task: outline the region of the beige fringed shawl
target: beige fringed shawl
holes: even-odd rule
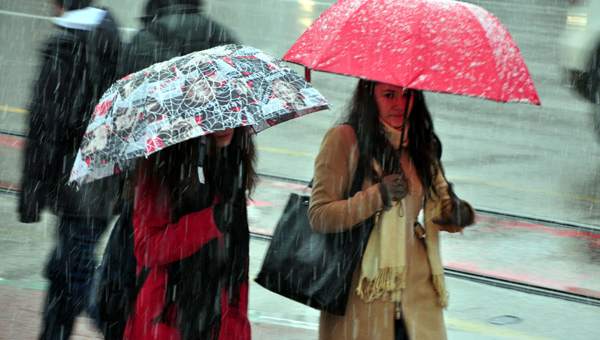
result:
[[[406,253],[404,245],[406,244],[406,230],[404,226],[405,220],[401,213],[403,209],[402,204],[397,203],[389,210],[380,214],[377,219],[362,260],[362,269],[357,289],[357,295],[367,302],[371,302],[377,299],[382,299],[397,303],[401,303],[402,291],[406,286]],[[432,226],[431,223],[426,223],[426,236],[425,240],[428,258],[431,269],[433,284],[438,296],[438,302],[443,307],[447,306],[448,301],[439,249],[439,241],[434,231],[429,232],[427,226]]]
[[[389,210],[378,213],[376,217],[375,225],[368,242],[362,261],[360,277],[356,291],[358,296],[366,302],[371,302],[377,299],[386,300],[397,304],[401,302],[403,291],[406,287],[407,259],[406,249],[407,237],[415,237],[407,234],[407,222],[412,228],[408,228],[408,232],[414,232],[412,226],[416,219],[416,215],[406,211],[406,206],[409,199],[416,199],[409,195],[400,202],[396,202]],[[428,220],[428,216],[425,216],[425,229],[426,235],[425,239],[428,261],[431,268],[433,285],[438,295],[438,303],[443,307],[447,306],[448,300],[444,282],[443,269],[440,254],[438,234],[435,225]],[[400,132],[386,125],[386,131],[389,140],[399,146]],[[408,170],[403,158],[403,167],[410,183],[412,178],[414,184],[415,178],[414,169]],[[417,213],[424,207],[420,204],[416,209]],[[410,191],[414,193],[414,185],[410,185]]]

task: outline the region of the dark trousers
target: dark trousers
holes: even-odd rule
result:
[[[407,334],[405,324],[402,318],[397,320],[395,320],[395,340],[409,340],[409,338]]]
[[[65,340],[69,338],[76,318],[88,305],[88,298],[93,275],[96,266],[95,249],[100,237],[107,228],[108,223],[107,219],[83,217],[59,216],[56,244],[45,269],[45,275],[49,281],[49,285],[43,310],[43,319],[42,330],[39,340]]]

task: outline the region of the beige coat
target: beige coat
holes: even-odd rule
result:
[[[358,149],[354,131],[349,125],[341,125],[332,129],[326,134],[315,162],[315,172],[309,212],[311,225],[315,230],[323,232],[334,232],[348,229],[383,209],[383,204],[378,187],[366,179],[362,190],[349,199],[344,198],[352,182],[358,159]],[[424,243],[415,237],[411,227],[407,237],[407,286],[402,295],[402,312],[410,340],[445,340],[446,336],[442,308],[438,303],[438,298],[432,283],[432,277]],[[323,340],[394,340],[394,303],[378,300],[372,303],[365,303],[355,292],[360,272],[360,265],[354,274],[351,291],[345,315],[337,316],[322,311],[320,319],[319,338]],[[422,206],[422,192],[419,185],[418,194],[407,198],[411,202],[405,202],[406,211],[405,218],[410,219],[405,225],[411,225]],[[427,200],[425,208],[425,222],[430,224],[433,218],[439,215],[441,207],[439,199],[434,195]],[[440,174],[434,184],[438,193],[447,193],[447,183]],[[414,186],[412,175],[408,174],[410,185]],[[461,230],[456,228],[449,228],[451,232]],[[427,235],[427,237],[438,237],[438,235]]]

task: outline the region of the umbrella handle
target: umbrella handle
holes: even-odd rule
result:
[[[311,72],[310,68],[306,67],[305,66],[305,71],[304,76],[305,74],[305,80],[310,83],[311,81]]]
[[[408,112],[409,110],[411,97],[409,97],[407,102],[406,103],[403,114],[403,118],[401,130],[401,137],[400,142],[399,155],[400,159],[401,159],[403,148],[404,141],[405,139],[406,121],[408,117]]]

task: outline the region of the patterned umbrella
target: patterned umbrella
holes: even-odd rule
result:
[[[253,47],[238,45],[226,45],[174,58],[154,65],[125,77],[117,82],[104,94],[92,115],[72,170],[70,180],[80,184],[119,173],[139,157],[145,157],[169,146],[217,131],[244,126],[252,126],[255,132],[296,117],[328,108],[328,103],[320,93],[279,60]]]

